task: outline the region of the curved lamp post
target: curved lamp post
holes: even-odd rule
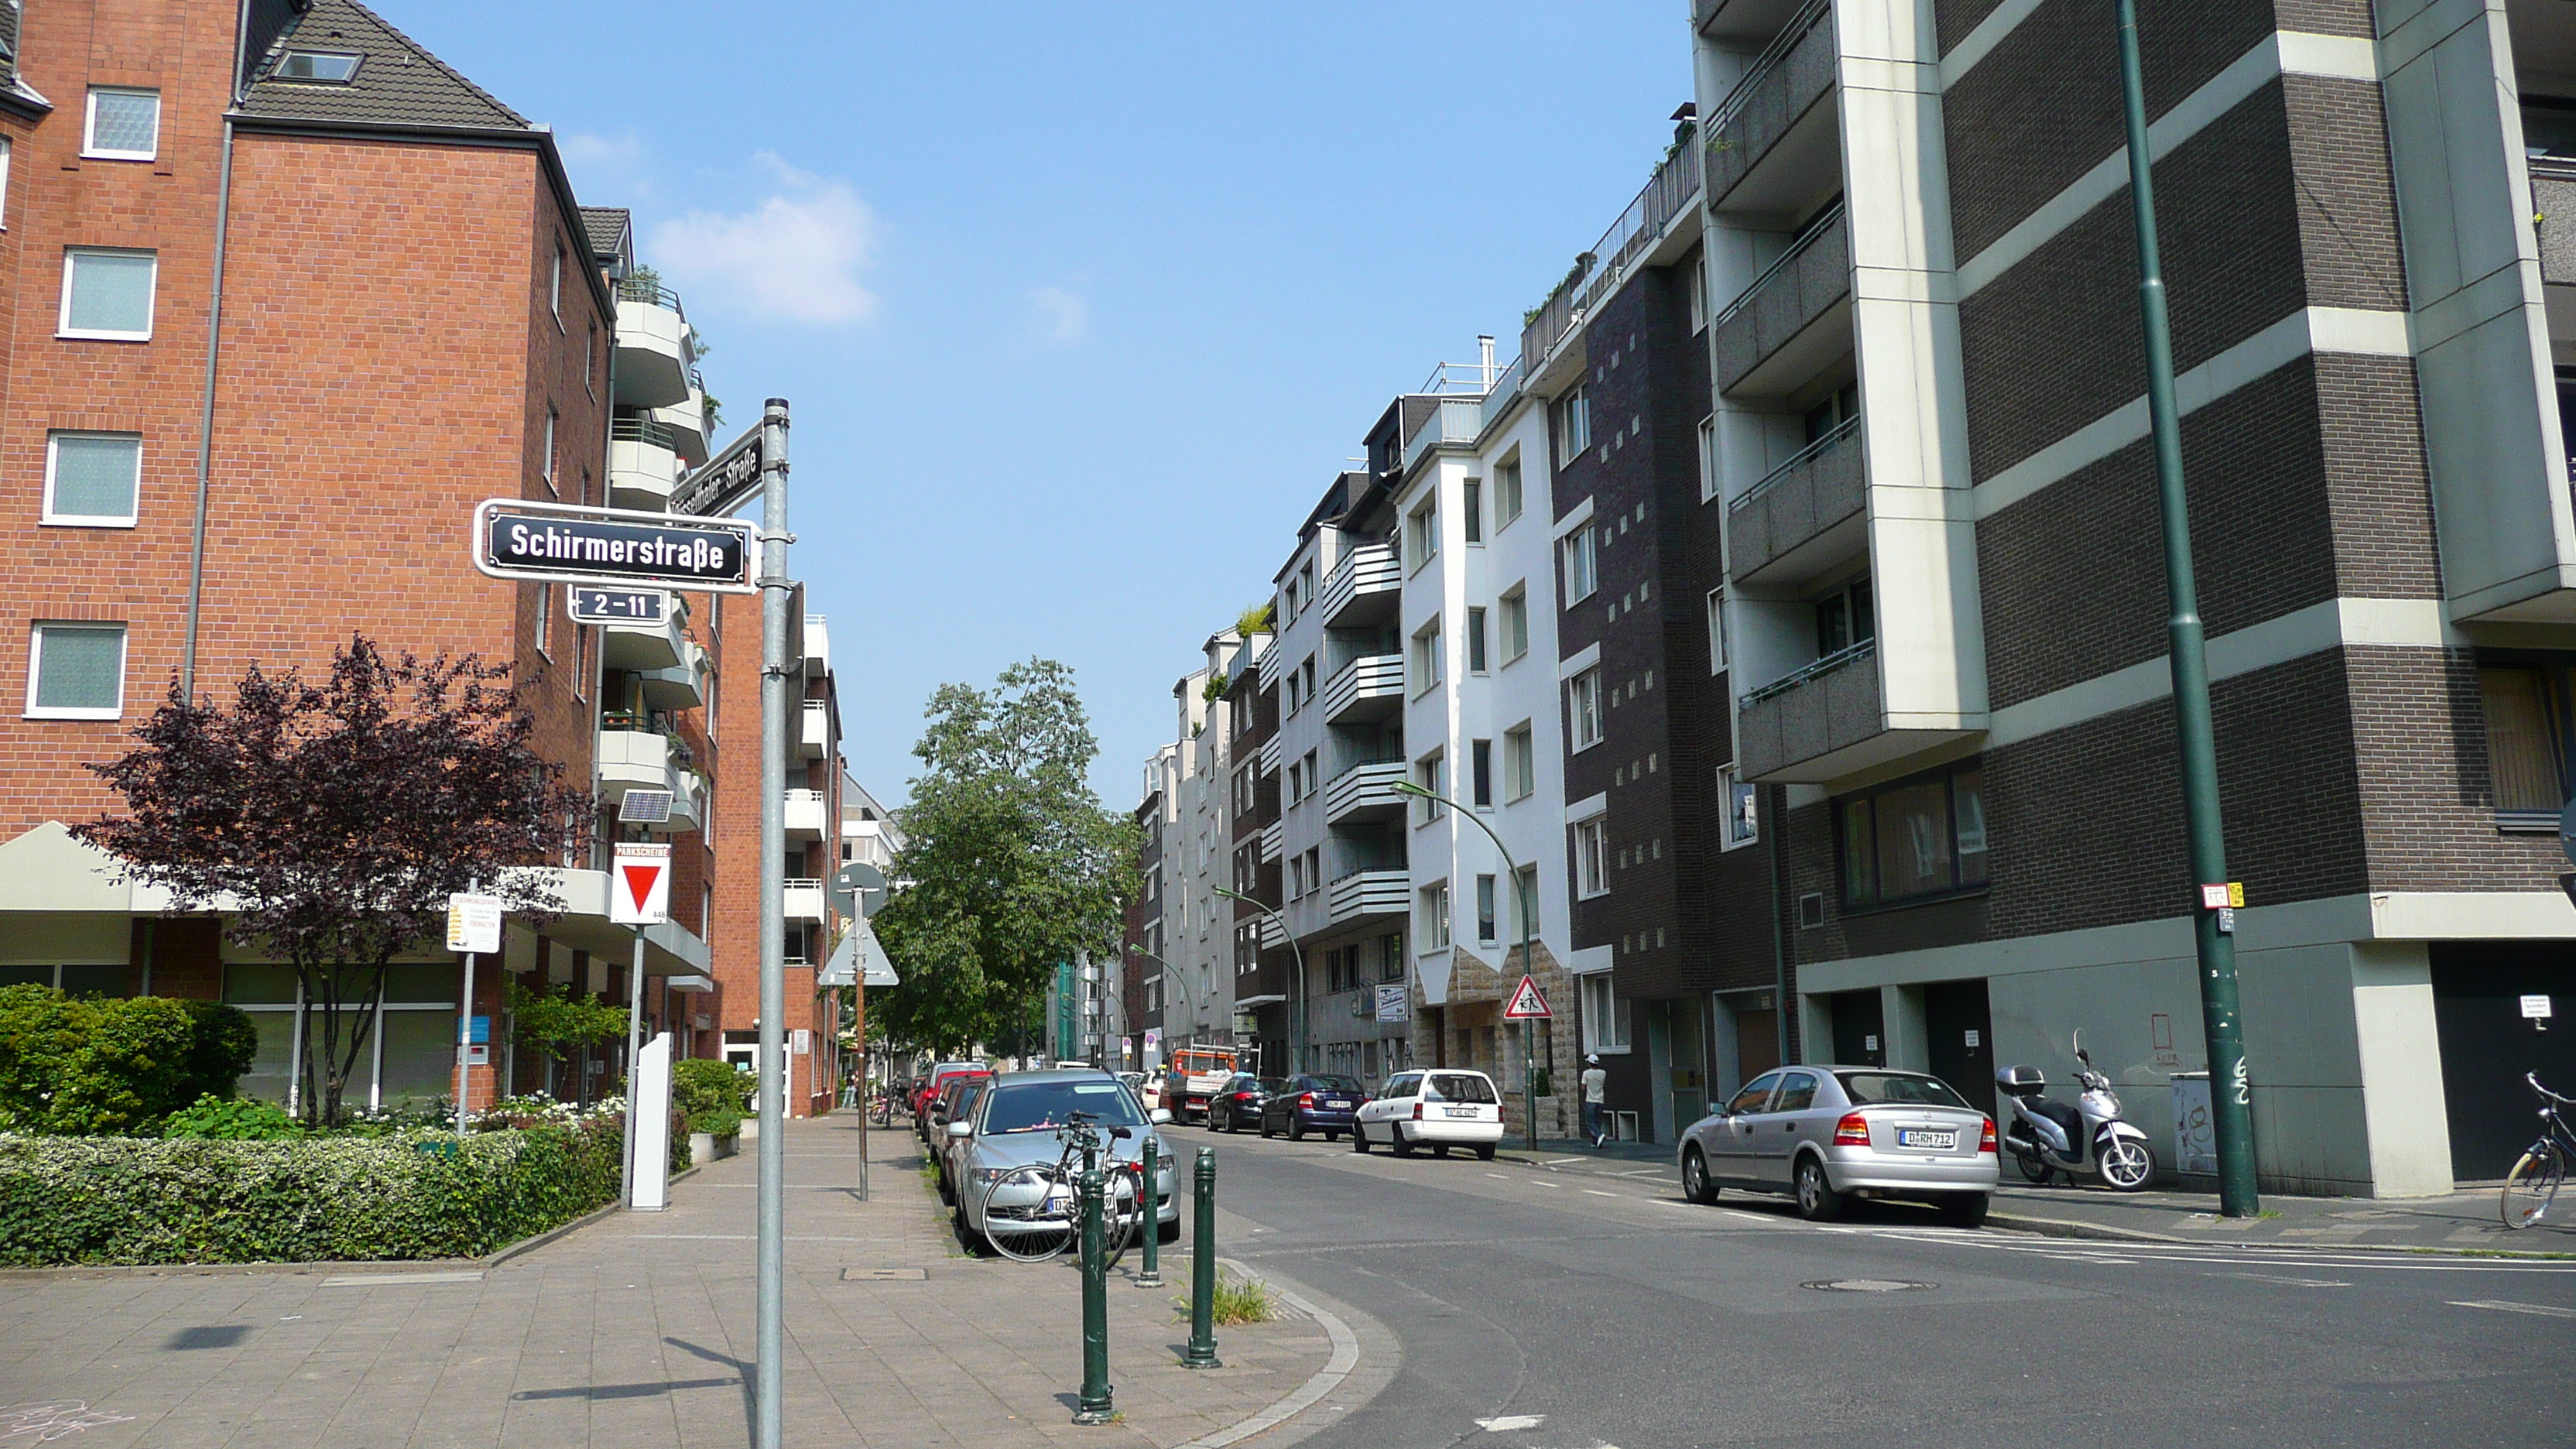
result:
[[[1533,904],[1524,893],[1523,879],[1512,854],[1496,831],[1472,811],[1463,810],[1447,797],[1412,781],[1397,781],[1391,788],[1397,793],[1447,807],[1483,831],[1492,840],[1503,859],[1519,907],[1522,962],[1525,974],[1534,974],[1534,953],[1532,947]],[[1519,1036],[1524,1058],[1524,1102],[1526,1150],[1536,1153],[1535,1069],[1533,1051],[1533,1031],[1528,1020],[1519,1022]]]
[[[1290,946],[1295,964],[1295,977],[1291,994],[1290,1046],[1291,1059],[1286,1075],[1303,1072],[1302,1051],[1305,1022],[1304,1015],[1306,982],[1303,969],[1302,950],[1284,917],[1276,910],[1252,896],[1222,887],[1213,887],[1214,894],[1252,906],[1279,923]]]

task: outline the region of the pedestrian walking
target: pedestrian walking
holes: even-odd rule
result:
[[[1585,1057],[1585,1069],[1581,1074],[1583,1123],[1585,1133],[1598,1151],[1606,1141],[1604,1114],[1607,1075],[1596,1053]]]

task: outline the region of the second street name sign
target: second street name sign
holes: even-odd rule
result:
[[[474,562],[480,571],[495,577],[581,584],[626,583],[737,593],[753,593],[756,527],[749,521],[682,516],[494,498],[477,506],[474,527]]]

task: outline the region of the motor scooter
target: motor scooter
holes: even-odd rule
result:
[[[2081,1093],[2074,1107],[2041,1096],[2047,1081],[2037,1067],[2011,1066],[1996,1073],[1997,1086],[2011,1103],[2012,1121],[2003,1132],[2002,1143],[2028,1180],[2044,1185],[2053,1174],[2063,1174],[2071,1186],[2078,1175],[2096,1176],[2115,1190],[2132,1192],[2144,1189],[2154,1176],[2154,1161],[2145,1132],[2122,1119],[2122,1107],[2107,1077],[2095,1070],[2077,1032],[2075,1054],[2080,1065],[2075,1074]]]

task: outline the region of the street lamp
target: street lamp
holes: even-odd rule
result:
[[[1412,781],[1396,781],[1391,788],[1396,792],[1447,807],[1478,827],[1492,840],[1502,857],[1519,906],[1522,962],[1525,974],[1535,973],[1531,929],[1535,913],[1524,889],[1523,878],[1510,851],[1496,831],[1472,811],[1461,810],[1452,799]],[[1519,1023],[1519,1036],[1524,1058],[1524,1102],[1526,1150],[1536,1153],[1536,1075],[1533,1052],[1533,1029],[1526,1018]]]
[[[1158,954],[1137,946],[1128,948],[1129,953],[1152,961],[1163,969],[1162,981],[1175,985],[1189,1008],[1192,1021],[1195,1025],[1198,1004],[1193,1000],[1187,988],[1187,981],[1180,969]],[[1168,1021],[1165,1028],[1168,1033]]]
[[[1304,1071],[1302,1052],[1304,1031],[1305,981],[1301,949],[1286,920],[1279,912],[1251,896],[1222,887],[1213,887],[1216,894],[1238,902],[1251,905],[1279,923],[1290,946],[1295,964],[1295,976],[1291,998],[1290,1043],[1291,1060],[1285,1076]]]

